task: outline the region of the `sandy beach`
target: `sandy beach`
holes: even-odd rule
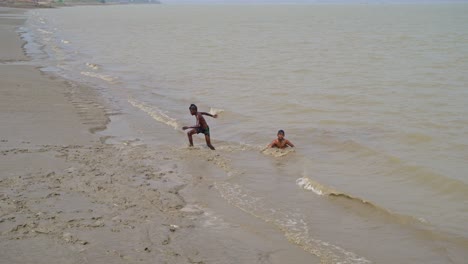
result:
[[[467,219],[468,186],[466,177],[468,150],[466,74],[468,63],[460,54],[468,54],[467,4],[344,4],[325,5],[135,5],[77,6],[60,8],[0,8],[0,264],[47,263],[324,263],[358,264],[377,263],[465,263],[468,258]],[[205,113],[215,151],[208,148],[203,134],[194,135],[194,147],[189,147],[185,127],[197,122],[188,109],[192,103]],[[264,150],[281,128],[296,148]]]
[[[205,165],[216,161],[221,157],[213,152],[202,150],[207,158],[205,163],[193,164],[184,161],[184,156],[169,149],[152,148],[138,141],[109,143],[105,140],[113,135],[103,136],[113,112],[92,88],[43,74],[36,66],[30,64],[22,49],[23,43],[16,30],[25,20],[24,10],[0,8],[0,210],[0,263],[248,263],[286,263],[293,257],[296,263],[313,263],[318,261],[314,256],[291,243],[271,226],[230,207],[228,203],[220,200],[209,178],[210,172]]]

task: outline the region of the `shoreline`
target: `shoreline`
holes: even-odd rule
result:
[[[176,264],[182,258],[196,258],[172,248],[171,237],[176,230],[170,225],[174,222],[181,226],[180,215],[170,213],[183,207],[184,201],[169,188],[160,191],[156,188],[146,188],[142,194],[141,186],[133,186],[136,180],[129,175],[160,178],[166,174],[161,168],[161,163],[151,167],[137,163],[131,166],[127,154],[141,151],[142,147],[126,147],[102,144],[106,139],[94,133],[105,129],[110,120],[105,107],[92,88],[44,74],[36,66],[25,64],[28,60],[22,48],[24,44],[15,31],[16,27],[22,25],[26,18],[21,19],[2,16],[0,20],[0,30],[5,42],[0,51],[0,84],[2,88],[2,102],[0,119],[2,123],[0,148],[2,172],[0,178],[2,193],[0,197],[0,231],[3,263],[79,263],[90,261],[94,263],[125,263],[133,259],[148,262],[152,259]],[[149,242],[143,231],[150,228],[158,231]],[[22,15],[23,10],[0,8],[8,14]],[[165,246],[165,250],[153,248],[153,244]],[[163,154],[158,153],[151,158],[163,158]],[[120,245],[113,245],[115,240],[122,241]],[[154,224],[147,226],[148,218]],[[122,162],[119,166],[109,162]],[[132,212],[138,209],[144,213]]]
[[[25,9],[0,8],[0,25],[3,44],[0,49],[0,82],[1,90],[0,119],[2,126],[0,133],[0,190],[0,240],[2,263],[244,263],[285,263],[293,258],[296,263],[319,263],[318,259],[287,240],[284,235],[272,226],[236,209],[223,200],[213,186],[213,175],[219,176],[225,174],[221,169],[210,167],[212,161],[220,158],[218,153],[198,149],[179,152],[170,147],[152,147],[137,140],[120,142],[106,143],[106,139],[114,137],[107,133],[113,111],[93,88],[45,74],[33,65],[28,65],[29,60],[23,50],[24,43],[15,31],[26,20]],[[194,150],[207,157],[201,161],[192,158]]]

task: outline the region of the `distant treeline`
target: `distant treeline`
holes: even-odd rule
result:
[[[77,5],[84,4],[82,5],[95,4],[101,4],[105,3],[118,4],[146,3],[161,4],[161,1],[157,0],[0,0],[0,6],[15,7],[19,7],[32,8],[36,7],[40,8],[47,7],[52,7],[64,5]]]
[[[162,3],[158,0],[54,0],[54,2],[69,3],[91,3],[95,2],[106,3],[149,3],[160,4]]]

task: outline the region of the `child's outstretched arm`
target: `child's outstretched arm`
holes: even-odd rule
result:
[[[200,114],[208,116],[215,118],[217,118],[217,114],[213,115],[209,113],[205,112],[200,112]]]
[[[293,144],[288,140],[287,139],[285,143],[291,147],[295,147],[294,144]]]
[[[273,142],[264,147],[260,152],[262,152],[268,149],[273,147],[275,141],[273,141]]]
[[[183,126],[182,128],[183,130],[190,129],[196,129],[200,127],[201,126]]]
[[[274,140],[265,148],[271,148],[275,146],[277,142],[276,138],[275,140]]]

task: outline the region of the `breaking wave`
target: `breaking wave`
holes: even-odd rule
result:
[[[127,100],[129,101],[128,102],[135,107],[145,112],[149,115],[154,119],[175,129],[176,130],[180,129],[180,126],[176,119],[169,116],[160,109],[158,107],[146,104],[147,103],[140,102],[132,98]]]

